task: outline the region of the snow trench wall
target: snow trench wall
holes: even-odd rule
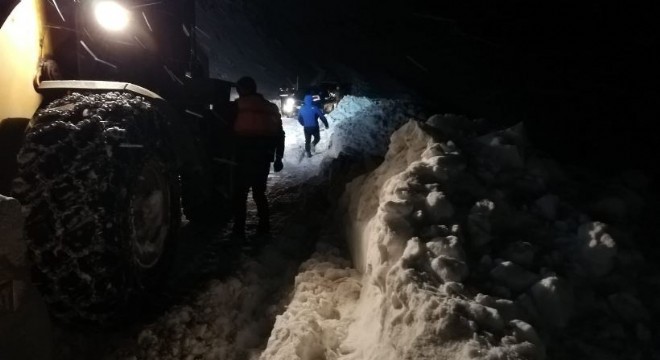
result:
[[[446,196],[448,179],[458,176],[465,166],[462,156],[452,142],[439,142],[417,121],[410,121],[392,135],[390,147],[383,164],[371,174],[357,178],[347,186],[343,201],[348,210],[349,232],[348,236],[354,264],[364,275],[362,290],[355,313],[356,320],[350,327],[344,346],[350,354],[345,358],[374,359],[430,358],[447,359],[477,358],[500,354],[506,357],[544,358],[543,346],[534,329],[527,323],[517,318],[504,319],[494,308],[487,307],[468,297],[462,283],[469,273],[460,226],[454,223],[454,207]]]
[[[355,267],[363,274],[361,294],[343,347],[349,359],[402,359],[406,358],[461,359],[535,359],[554,358],[600,359],[604,354],[627,353],[626,358],[648,358],[657,352],[649,341],[654,338],[655,298],[647,288],[657,289],[657,269],[639,252],[635,218],[639,220],[647,181],[641,174],[627,173],[613,179],[562,169],[559,164],[536,153],[525,138],[522,125],[478,137],[468,119],[447,115],[435,115],[425,123],[410,121],[393,134],[385,160],[376,170],[349,183],[341,201],[348,243]]]
[[[411,120],[399,130],[392,135],[389,149],[385,157],[383,164],[370,174],[359,177],[347,185],[344,202],[348,207],[348,217],[350,224],[349,243],[353,261],[356,268],[363,273],[384,261],[400,257],[403,250],[401,244],[404,234],[398,235],[398,242],[393,239],[385,240],[380,230],[384,223],[384,213],[379,213],[379,208],[381,201],[392,196],[395,185],[404,180],[401,175],[412,162],[419,160],[422,153],[432,142],[431,137],[423,131],[417,122]],[[397,212],[397,207],[400,216],[405,217],[413,209],[394,201],[385,206]],[[380,250],[388,250],[386,253],[381,253]],[[379,250],[378,246],[386,246]]]

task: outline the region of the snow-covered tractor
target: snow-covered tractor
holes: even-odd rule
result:
[[[0,7],[0,192],[17,198],[23,206],[28,254],[33,266],[33,278],[54,316],[61,319],[91,322],[113,322],[147,289],[162,281],[172,257],[183,208],[188,218],[205,216],[210,201],[222,207],[222,193],[218,188],[222,172],[212,166],[213,158],[222,157],[222,130],[229,101],[230,83],[209,78],[204,56],[197,50],[194,0],[2,0]]]

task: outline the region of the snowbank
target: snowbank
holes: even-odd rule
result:
[[[416,106],[400,100],[376,99],[364,97],[346,96],[339,103],[336,109],[327,118],[334,127],[328,147],[331,156],[335,158],[342,153],[358,156],[383,156],[387,150],[391,134],[408,120],[416,115],[417,110]]]
[[[357,161],[361,158],[376,157],[382,157],[387,150],[390,135],[408,119],[416,114],[417,108],[408,102],[400,100],[380,99],[374,99],[349,95],[342,98],[335,109],[327,117],[330,126],[327,130],[321,124],[320,135],[321,140],[313,150],[312,158],[307,158],[304,152],[304,135],[302,126],[298,123],[297,119],[289,118],[283,120],[284,129],[286,134],[284,161],[285,171],[278,176],[287,177],[296,182],[301,182],[317,175],[323,164],[337,158],[341,155],[349,156]]]
[[[363,273],[363,286],[345,342],[342,359],[398,359],[407,358],[460,359],[544,359],[547,353],[551,358],[602,358],[603,354],[625,353],[625,358],[649,357],[653,352],[650,340],[656,335],[649,306],[655,302],[652,297],[640,298],[648,286],[658,287],[657,269],[651,274],[633,240],[634,224],[628,220],[641,211],[643,180],[631,181],[629,176],[616,180],[593,178],[577,181],[555,163],[535,155],[527,145],[521,126],[479,137],[467,138],[469,123],[458,123],[455,116],[434,116],[426,124],[410,121],[392,135],[390,147],[383,164],[370,174],[357,178],[347,186],[343,201],[349,241],[355,266]],[[447,133],[458,138],[449,140]],[[605,224],[606,218],[616,223]]]
[[[355,359],[448,358],[454,359],[473,358],[544,358],[543,346],[535,330],[512,311],[502,314],[494,307],[481,304],[464,283],[470,272],[465,249],[467,239],[462,230],[463,226],[455,216],[451,181],[466,169],[466,160],[453,142],[438,142],[420,123],[412,121],[393,134],[390,147],[383,164],[371,174],[357,179],[348,185],[345,197],[354,262],[365,275],[364,286],[356,312],[358,320],[352,324],[345,345],[353,352],[346,358]],[[478,210],[484,216],[489,212]]]

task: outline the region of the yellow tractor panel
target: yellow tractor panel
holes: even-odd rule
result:
[[[34,88],[34,80],[37,73],[44,50],[43,44],[47,44],[43,24],[42,0],[22,0],[14,9],[0,29],[0,122],[7,118],[31,118],[40,103],[41,98]]]

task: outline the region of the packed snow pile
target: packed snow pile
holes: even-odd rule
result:
[[[328,119],[334,127],[328,147],[331,156],[336,158],[340,153],[361,156],[381,156],[386,153],[390,137],[393,132],[411,118],[416,117],[418,110],[416,106],[401,100],[379,99],[351,96],[345,96],[338,104],[337,108],[329,115]]]
[[[296,277],[294,295],[284,314],[278,316],[266,349],[261,356],[262,360],[321,359],[337,359],[342,353],[340,346],[346,337],[348,327],[351,322],[355,305],[361,290],[361,276],[356,270],[351,268],[350,262],[338,254],[336,249],[326,246],[322,246],[311,258],[301,265],[300,272]]]
[[[370,174],[358,178],[348,185],[344,200],[351,249],[355,266],[364,274],[362,291],[339,358],[354,359],[472,359],[612,358],[610,354],[623,354],[616,358],[650,358],[659,309],[652,296],[660,287],[656,270],[651,269],[635,246],[633,218],[641,212],[644,178],[630,175],[623,180],[610,181],[575,179],[552,161],[535,155],[526,145],[521,126],[484,136],[470,138],[469,123],[457,123],[454,116],[434,116],[425,124],[411,121],[392,135],[390,147],[382,165]]]

